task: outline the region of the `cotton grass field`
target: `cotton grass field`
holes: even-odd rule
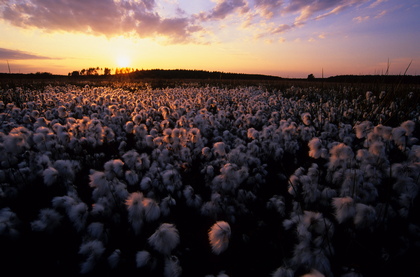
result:
[[[411,91],[359,90],[351,87],[291,86],[278,89],[260,86],[230,86],[194,85],[163,88],[129,85],[119,86],[71,85],[59,85],[2,87],[0,102],[0,256],[2,274],[30,272],[34,274],[62,276],[211,276],[328,276],[417,276],[419,271],[420,225],[419,187],[420,183],[420,118],[419,93]]]

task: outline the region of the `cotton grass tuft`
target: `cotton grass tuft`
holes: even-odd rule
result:
[[[208,232],[208,236],[211,247],[214,254],[218,255],[225,251],[228,247],[231,234],[231,230],[230,226],[227,222],[223,221],[217,221],[210,229]]]

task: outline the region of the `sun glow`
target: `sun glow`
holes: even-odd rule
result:
[[[127,56],[120,55],[122,56],[118,56],[116,62],[117,62],[117,66],[121,68],[129,67],[130,65],[130,58]]]

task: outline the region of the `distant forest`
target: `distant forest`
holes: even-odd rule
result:
[[[215,71],[195,70],[177,69],[171,70],[157,69],[141,70],[130,68],[116,68],[114,76],[127,76],[133,79],[207,79],[230,79],[253,80],[278,80],[283,79],[280,77],[267,75],[257,74],[229,73]],[[98,67],[93,68],[83,69],[79,71],[74,71],[68,74],[68,76],[75,77],[88,76],[111,75],[111,69],[108,68],[102,69]],[[103,71],[103,75],[99,73]]]
[[[150,79],[159,80],[232,80],[277,81],[298,80],[314,82],[339,83],[357,84],[364,83],[401,84],[409,84],[420,85],[420,75],[341,75],[324,78],[318,78],[310,73],[307,78],[284,78],[276,76],[257,74],[231,73],[216,71],[194,70],[179,69],[169,70],[161,69],[135,70],[131,68],[119,68],[114,71],[118,74],[111,74],[111,69],[107,68],[93,68],[84,69],[77,71],[70,72],[67,76],[63,75],[54,75],[48,72],[40,72],[27,74],[7,73],[0,73],[0,81],[26,79],[41,80],[52,79],[65,81],[66,79],[75,80],[110,81],[125,79],[132,81],[138,81]]]

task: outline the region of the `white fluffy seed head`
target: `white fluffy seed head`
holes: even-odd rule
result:
[[[212,252],[217,255],[218,255],[226,250],[229,244],[229,242],[231,234],[231,230],[230,226],[227,222],[223,221],[217,221],[210,229],[208,233],[208,236],[210,244],[212,248]]]
[[[58,178],[59,174],[59,173],[56,169],[52,167],[47,167],[43,172],[43,177],[45,185],[50,186],[56,182]]]
[[[164,272],[164,277],[176,277],[181,276],[182,272],[182,269],[180,265],[179,259],[175,256],[170,256],[165,259]]]
[[[120,261],[121,251],[118,249],[117,249],[107,258],[108,262],[108,263],[112,269],[116,268],[118,265]]]
[[[139,268],[146,266],[149,261],[151,257],[150,258],[150,253],[148,251],[142,250],[144,251],[138,251],[136,255],[136,266]]]
[[[174,225],[167,223],[162,223],[152,236],[149,237],[148,241],[151,246],[157,251],[164,255],[170,255],[171,251],[179,244],[180,240],[179,236],[178,231]]]
[[[334,207],[336,212],[335,214],[336,218],[339,223],[342,223],[348,219],[352,218],[355,214],[356,212],[354,200],[350,197],[343,197],[339,198],[333,198],[333,199],[332,203]]]
[[[149,222],[157,220],[160,216],[160,214],[161,214],[159,205],[153,199],[149,198],[144,198],[144,199],[142,202],[142,203],[144,207],[145,219]]]

